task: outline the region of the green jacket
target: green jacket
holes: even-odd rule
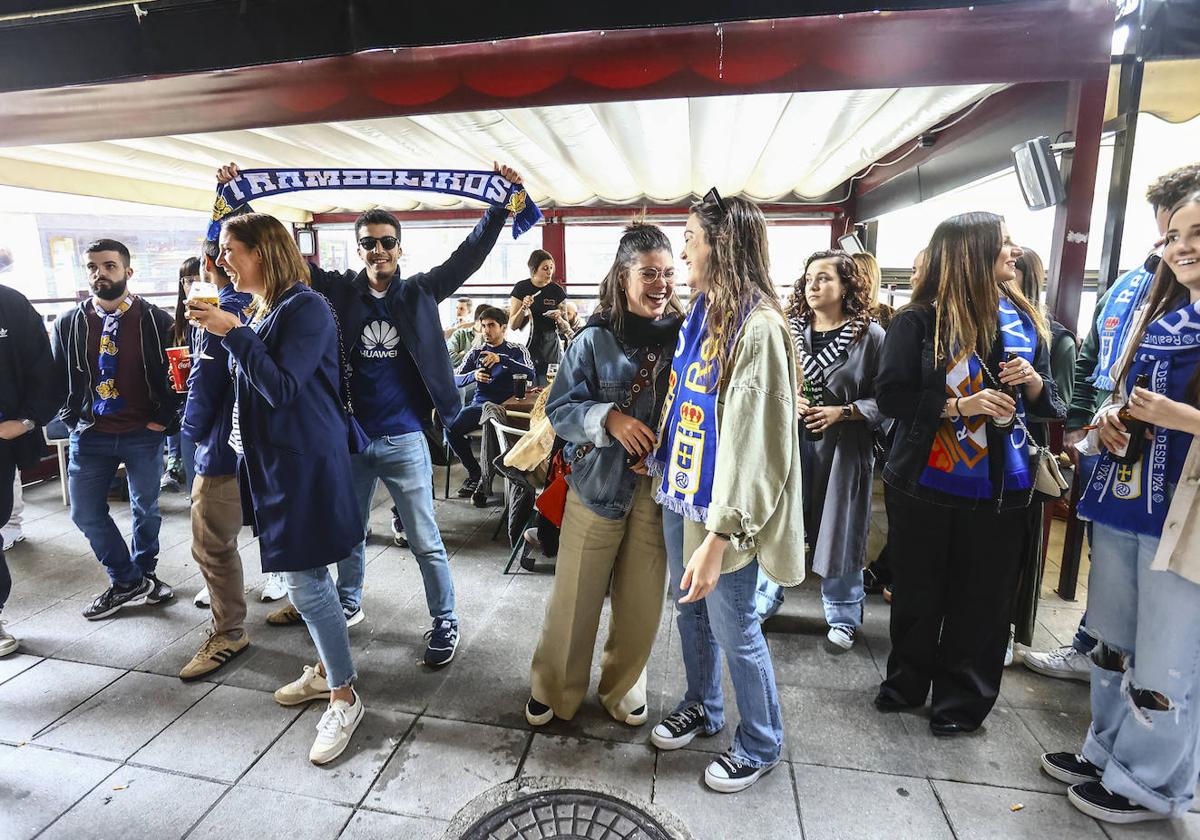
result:
[[[792,343],[784,317],[773,309],[761,307],[748,316],[738,338],[729,378],[718,399],[718,441],[711,499],[704,531],[731,534],[731,544],[723,557],[722,574],[738,570],[757,558],[764,574],[784,587],[798,585],[805,576],[804,534],[799,437],[796,409],[797,371]],[[699,523],[686,523],[696,527],[685,529],[685,545],[697,544],[704,534]]]
[[[453,368],[457,371],[459,367],[474,344],[476,337],[474,328],[470,326],[457,329],[447,341],[447,347]]]

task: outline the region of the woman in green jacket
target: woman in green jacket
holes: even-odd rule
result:
[[[723,649],[735,691],[740,720],[730,748],[708,766],[703,777],[710,789],[733,793],[749,786],[778,763],[784,736],[771,658],[754,608],[758,569],[785,587],[798,584],[804,577],[803,555],[794,549],[804,543],[796,404],[797,373],[788,329],[770,279],[765,218],[754,204],[739,198],[724,200],[714,190],[690,208],[682,258],[688,264],[693,303],[677,345],[656,453],[649,464],[662,478],[656,496],[662,506],[671,590],[678,599],[677,620],[688,686],[681,704],[652,731],[651,740],[660,749],[679,749],[698,735],[713,735],[724,726],[720,655]]]

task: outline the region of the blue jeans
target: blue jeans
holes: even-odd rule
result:
[[[368,521],[377,480],[382,480],[391,496],[404,526],[410,549],[418,562],[424,585],[428,609],[432,618],[457,621],[454,588],[447,555],[434,515],[432,496],[432,468],[427,444],[421,431],[373,439],[364,451],[351,457],[354,487],[365,530]],[[365,565],[365,540],[338,564],[338,594],[343,608],[350,612],[356,611],[361,603]]]
[[[473,452],[470,441],[467,436],[471,432],[480,428],[482,421],[483,403],[477,403],[465,407],[454,422],[446,431],[446,438],[452,450],[462,463],[470,478],[480,478],[482,474],[482,469]]]
[[[714,591],[697,603],[679,604],[677,599],[683,595],[679,585],[684,569],[684,519],[664,507],[663,526],[672,598],[676,600],[676,617],[687,681],[686,695],[676,710],[696,702],[703,705],[706,715],[706,729],[711,735],[725,726],[720,657],[723,648],[735,691],[740,721],[729,752],[740,762],[758,768],[775,762],[782,752],[783,728],[772,663],[755,608],[758,562],[752,562],[738,571],[721,575]]]
[[[356,674],[352,659],[346,618],[327,567],[319,567],[314,569],[283,573],[283,579],[288,589],[289,599],[304,619],[326,673],[330,688],[344,688],[355,680]]]
[[[105,567],[113,584],[133,585],[154,572],[157,564],[161,518],[159,511],[159,483],[164,470],[163,455],[164,434],[146,429],[115,435],[90,429],[70,434],[68,478],[72,520],[88,540],[95,555]],[[106,495],[122,461],[126,466],[133,523],[132,546],[128,547],[110,514]]]
[[[190,497],[195,472],[195,459],[196,443],[186,438],[180,432],[167,437],[167,448],[168,458],[179,458],[184,474],[184,493]]]
[[[827,622],[831,627],[839,625],[857,628],[862,624],[862,606],[865,596],[862,570],[857,570],[840,577],[822,579],[821,589],[824,611]],[[757,576],[755,600],[756,613],[761,621],[765,621],[776,613],[784,602],[784,589],[760,571]]]
[[[1158,813],[1182,816],[1191,805],[1197,781],[1200,720],[1196,707],[1200,684],[1200,586],[1174,573],[1149,569],[1160,540],[1095,523],[1089,589],[1089,627],[1100,638],[1091,679],[1092,722],[1083,747],[1083,757],[1102,769],[1104,786]],[[1114,661],[1117,656],[1124,659],[1124,673]]]
[[[839,626],[858,628],[862,622],[865,593],[862,570],[858,569],[838,577],[823,578],[821,584],[822,602],[827,623],[830,627]]]

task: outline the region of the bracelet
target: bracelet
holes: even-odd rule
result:
[[[959,402],[962,397],[955,397],[954,408],[956,415],[961,418],[963,416],[960,409]]]

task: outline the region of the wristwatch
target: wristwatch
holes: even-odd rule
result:
[[[34,431],[36,427],[36,423],[30,419],[26,418],[22,418],[20,421],[27,431],[28,432]]]
[[[841,408],[841,420],[846,421],[852,419],[853,415],[853,405],[843,405]]]

